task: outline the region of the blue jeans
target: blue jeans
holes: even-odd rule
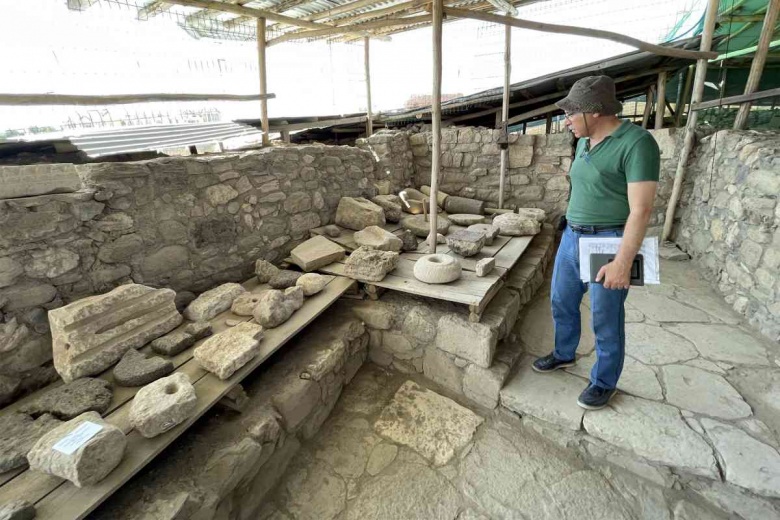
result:
[[[624,303],[628,294],[628,289],[611,290],[598,283],[583,283],[580,278],[579,249],[579,237],[622,237],[622,230],[603,231],[585,235],[575,232],[568,225],[564,232],[555,260],[551,291],[552,314],[554,323],[555,341],[554,357],[563,361],[573,360],[580,340],[581,328],[581,316],[580,307],[583,296],[590,286],[590,295],[592,319],[591,324],[596,340],[596,350],[597,360],[592,369],[590,379],[591,383],[605,389],[614,389],[622,371],[625,353],[625,318]]]

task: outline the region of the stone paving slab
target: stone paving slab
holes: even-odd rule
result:
[[[698,368],[687,366],[672,365],[663,367],[659,369],[666,388],[666,398],[669,403],[682,409],[714,417],[733,420],[747,417],[752,415],[752,410],[742,397],[723,377]]]
[[[485,420],[468,409],[447,398],[420,386],[412,381],[407,381],[399,389],[390,403],[382,412],[373,426],[376,432],[394,442],[410,447],[437,466],[444,465],[461,449],[468,443],[479,425]]]
[[[692,342],[703,357],[715,361],[747,365],[770,365],[763,342],[744,332],[734,327],[726,325],[705,324],[687,324],[681,323],[668,326],[669,331],[682,336]]]
[[[690,322],[709,323],[711,320],[708,314],[700,310],[687,306],[661,294],[654,292],[631,290],[627,301],[635,308],[644,314],[645,317],[656,322]]]
[[[698,357],[699,353],[691,342],[678,335],[674,334],[659,326],[642,323],[626,323],[626,353],[644,364],[660,365],[683,362]]]
[[[529,414],[538,418],[572,430],[580,430],[584,410],[577,405],[577,398],[587,385],[582,379],[562,371],[558,371],[544,374],[533,371],[532,367],[533,357],[527,356],[520,360],[517,372],[512,375],[500,393],[500,401],[503,406],[521,415]]]
[[[617,388],[621,391],[635,396],[658,401],[663,400],[663,392],[654,370],[629,356],[626,356],[622,373]],[[589,380],[591,370],[596,360],[596,355],[594,353],[588,356],[580,358],[575,366],[565,369],[569,373],[579,376],[587,380]]]

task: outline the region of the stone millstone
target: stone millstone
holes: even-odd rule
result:
[[[13,500],[0,506],[0,520],[32,520],[36,515],[36,511],[34,506],[25,500]]]
[[[450,195],[437,189],[437,202],[439,207],[444,208],[446,205],[446,200]],[[431,190],[429,186],[425,185],[421,187],[420,191],[427,196],[430,197],[430,192]]]
[[[475,231],[463,230],[459,230],[446,237],[448,245],[453,252],[465,257],[473,256],[479,253],[484,246],[485,238],[484,233]]]
[[[39,438],[62,423],[50,414],[45,414],[36,419],[26,414],[15,412],[0,416],[0,474],[19,467],[27,466],[27,454]]]
[[[470,226],[483,223],[485,218],[483,215],[471,214],[448,214],[447,218],[454,224],[462,226]]]
[[[415,263],[413,272],[415,277],[422,282],[433,284],[439,284],[448,283],[458,279],[461,275],[462,269],[459,261],[455,258],[451,256],[443,254],[432,254],[420,257]]]
[[[274,289],[280,290],[295,286],[297,281],[303,273],[287,270],[282,270],[270,279],[268,283]]]
[[[54,367],[66,383],[84,376],[99,374],[114,364],[131,348],[139,348],[173,329],[181,323],[182,318],[175,306],[175,292],[169,289],[156,289],[136,284],[126,284],[118,287],[103,295],[85,298],[60,308],[49,311],[52,339]]]
[[[280,271],[280,269],[266,260],[260,259],[256,261],[255,268],[255,273],[258,279],[259,283],[263,284],[268,282],[272,277]]]
[[[98,483],[110,473],[121,461],[127,444],[125,436],[121,429],[105,421],[95,412],[87,412],[55,428],[39,439],[28,455],[31,470],[33,470],[67,479],[80,488]],[[77,448],[73,453],[67,454],[54,448],[61,440],[77,429],[88,427],[87,423],[98,425],[101,429]]]
[[[323,236],[318,235],[311,238],[300,244],[293,249],[290,254],[293,263],[299,266],[303,271],[307,272],[314,271],[320,268],[343,259],[346,254],[346,250],[342,247]]]
[[[514,236],[522,236],[535,235],[539,233],[541,229],[541,224],[535,219],[527,216],[511,213],[497,215],[493,221],[493,225],[499,227],[501,235]]]
[[[394,223],[399,222],[402,217],[402,203],[397,195],[378,195],[370,200],[379,206],[384,210],[386,221]]]
[[[381,207],[365,198],[342,197],[338,206],[335,219],[335,223],[343,227],[357,231],[364,229],[366,227],[373,225],[384,226],[386,222],[384,211]]]
[[[225,283],[201,294],[188,306],[184,313],[184,317],[192,321],[207,321],[212,319],[221,313],[229,309],[236,298],[247,291],[244,287],[237,283]]]
[[[448,214],[484,214],[484,210],[486,205],[485,201],[476,200],[462,197],[451,196],[446,199],[445,209]]]
[[[489,224],[476,224],[470,225],[467,229],[470,231],[484,232],[485,236],[485,245],[488,246],[492,245],[494,240],[498,236],[500,232],[500,228],[496,226]]]
[[[34,416],[49,413],[61,420],[69,420],[88,411],[94,411],[101,415],[107,410],[110,405],[113,396],[111,384],[106,380],[94,378],[83,378],[55,388],[47,392],[20,411]]]
[[[258,303],[260,299],[260,295],[258,294],[248,292],[241,295],[234,300],[231,308],[231,312],[239,316],[252,316],[255,307]]]
[[[365,246],[374,249],[385,251],[394,251],[398,252],[402,249],[403,243],[396,235],[378,226],[370,226],[354,234],[354,241],[360,246]]]
[[[172,362],[155,356],[147,358],[145,355],[131,348],[123,357],[120,361],[114,368],[113,372],[114,380],[117,385],[128,387],[142,386],[152,382],[173,372],[174,366]]]
[[[406,252],[409,251],[416,251],[418,247],[418,243],[416,235],[412,232],[407,229],[405,229],[400,237],[402,241],[402,251]]]
[[[228,378],[258,354],[260,341],[263,336],[263,327],[254,323],[244,322],[234,327],[210,337],[194,350],[194,358],[202,367],[223,380]]]
[[[264,327],[269,328],[274,328],[280,325],[289,319],[291,315],[303,305],[303,290],[301,286],[296,286],[286,289],[285,291],[273,290],[266,291],[261,294],[260,300],[254,310],[253,316],[258,323]]]
[[[415,215],[406,217],[401,220],[402,227],[414,233],[417,237],[426,238],[430,232],[430,221],[426,221],[424,215]],[[437,216],[437,232],[445,235],[449,230],[451,223],[447,218]]]
[[[520,208],[517,210],[517,214],[524,217],[534,219],[541,223],[545,222],[546,214],[544,210],[536,208]]]
[[[169,430],[194,415],[197,409],[197,396],[194,388],[186,374],[180,372],[158,380],[140,389],[131,403],[130,418],[131,424],[143,437],[152,438]]]
[[[395,252],[373,250],[365,247],[360,247],[350,255],[345,264],[344,274],[348,277],[365,281],[380,281],[391,271],[396,267],[399,257],[399,253]]]
[[[329,278],[316,273],[308,273],[301,276],[296,282],[296,286],[301,287],[303,291],[303,295],[307,297],[312,296],[320,292],[329,283]]]
[[[210,322],[195,322],[188,324],[173,331],[162,337],[155,340],[151,343],[152,350],[157,353],[169,356],[174,356],[182,352],[193,345],[199,340],[212,334],[212,328]]]

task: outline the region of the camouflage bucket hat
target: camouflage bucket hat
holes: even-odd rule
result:
[[[598,113],[606,115],[613,115],[622,111],[622,105],[616,98],[614,82],[609,76],[589,76],[576,81],[565,98],[555,104],[567,113]]]

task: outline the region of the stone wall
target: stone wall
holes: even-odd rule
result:
[[[520,354],[519,343],[512,338],[512,329],[521,309],[542,285],[545,271],[550,267],[554,248],[554,233],[552,225],[545,225],[507,277],[504,287],[495,296],[485,310],[479,323],[470,323],[468,307],[443,301],[390,291],[381,296],[379,301],[344,300],[339,304],[355,313],[365,324],[370,334],[369,359],[376,364],[410,374],[422,374],[448,392],[464,396],[479,405],[491,409],[498,405],[499,391]]]
[[[102,293],[129,281],[176,289],[181,303],[201,291],[226,281],[241,281],[250,275],[254,261],[260,258],[278,262],[315,227],[332,222],[341,196],[373,196],[374,161],[370,153],[352,147],[296,146],[222,155],[158,159],[137,162],[72,165],[0,166],[0,179],[25,179],[26,175],[58,180],[56,189],[74,189],[69,183],[75,167],[83,187],[77,192],[20,197],[19,185],[14,187],[14,198],[0,200],[0,356],[0,405],[57,377],[50,365],[51,351],[46,311],[84,296]],[[44,188],[37,183],[29,186],[33,193],[41,193]]]
[[[266,494],[274,488],[303,442],[315,435],[333,410],[344,386],[348,385],[367,358],[368,335],[361,321],[330,308],[259,369],[243,381],[248,399],[240,414],[234,412],[210,413],[195,425],[169,449],[107,500],[90,518],[112,520],[182,519],[203,520],[255,520]]]
[[[540,208],[546,210],[550,223],[565,211],[569,187],[566,177],[573,157],[572,134],[542,135],[509,134],[509,161],[505,189],[505,205]],[[497,142],[500,132],[486,128],[463,127],[443,129],[442,134],[442,167],[438,187],[445,193],[488,201],[497,204],[499,192],[500,150]],[[403,188],[430,185],[431,151],[432,132],[400,131],[384,130],[367,139],[359,139],[356,146],[373,151],[378,161],[376,178],[390,180],[392,194]]]
[[[780,134],[775,132],[737,131],[724,130],[703,138],[697,147],[687,173],[692,187],[683,196],[679,210],[681,221],[676,231],[677,243],[693,257],[737,312],[743,315],[765,335],[776,341],[780,339],[780,282],[777,277],[780,264],[780,206],[777,201],[780,190]]]

